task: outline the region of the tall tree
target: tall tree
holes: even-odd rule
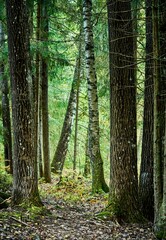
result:
[[[31,90],[32,92],[32,79],[30,70],[29,39],[29,33],[30,35],[28,20],[28,11],[26,1],[21,0],[17,1],[13,0],[6,0],[7,21],[8,35],[9,60],[10,64],[11,94],[12,92],[12,109],[13,131],[13,154],[13,184],[12,201],[14,205],[24,202],[31,203],[37,205],[41,205],[38,190],[37,163],[35,161],[34,153],[33,124],[33,116],[30,95]]]
[[[154,120],[153,111],[154,107],[153,86],[154,88],[153,81],[153,50],[152,27],[152,0],[146,0],[146,52],[145,73],[144,108],[143,128],[142,147],[141,163],[139,183],[139,191],[141,207],[141,211],[143,212],[144,216],[150,220],[153,220],[154,212],[154,200],[153,177],[153,127],[154,123],[153,118]]]
[[[73,80],[69,98],[68,104],[65,116],[61,133],[60,137],[55,153],[51,166],[53,172],[58,173],[61,175],[63,168],[67,152],[68,148],[68,144],[69,142],[73,124],[74,119],[76,112],[77,90],[79,86],[80,82],[81,59],[81,44],[79,48],[79,53],[77,59],[76,58],[76,63]]]
[[[136,132],[136,90],[135,67],[134,50],[133,45],[134,41],[133,36],[133,29],[131,11],[131,1],[125,0],[108,0],[107,4],[108,8],[109,51],[110,63],[110,116],[111,118],[110,141],[110,205],[111,211],[119,218],[126,221],[135,221],[139,219],[138,194],[137,161]]]
[[[95,66],[94,45],[93,33],[92,16],[92,1],[90,0],[84,0],[83,3],[83,21],[85,40],[85,58],[86,68],[87,80],[88,94],[89,116],[89,152],[92,169],[92,192],[99,192],[102,190],[106,192],[110,191],[109,190],[104,178],[103,161],[101,157],[100,148],[99,137],[99,113],[98,106],[97,83],[97,79]]]
[[[39,176],[42,177],[43,177],[43,168],[41,158],[41,138],[40,134],[41,130],[41,125],[40,123],[41,119],[41,115],[39,114],[39,110],[41,111],[40,105],[41,107],[41,101],[40,96],[41,98],[40,89],[41,91],[40,84],[40,52],[39,47],[41,31],[41,2],[42,1],[38,0],[37,3],[36,23],[36,34],[37,48],[36,53],[35,76],[33,79],[33,88],[34,106],[33,104],[34,110],[34,139],[35,155],[36,161],[39,162]]]
[[[160,239],[166,239],[166,156],[165,151],[166,147],[164,139],[166,139],[166,117],[165,113],[166,105],[166,99],[165,94],[166,90],[165,71],[165,58],[166,56],[165,39],[162,38],[166,36],[165,23],[165,10],[166,8],[165,1],[159,0],[153,0],[152,3],[153,28],[153,45],[154,71],[153,75],[154,81],[154,187],[155,217],[154,222],[155,228],[155,232],[159,240]]]
[[[43,153],[44,169],[44,177],[46,181],[47,182],[51,182],[51,170],[50,163],[49,144],[49,127],[48,108],[48,58],[47,53],[48,49],[47,45],[48,43],[49,25],[48,6],[48,2],[45,0],[41,0],[41,40],[42,40],[44,44],[43,45],[45,50],[45,54],[41,55],[41,92],[42,114],[42,149]]]
[[[9,98],[9,92],[8,79],[5,73],[5,68],[4,59],[2,59],[2,61],[0,64],[0,74],[1,80],[2,98],[2,111],[3,129],[4,148],[4,155],[6,171],[12,173],[13,169],[12,162],[12,146],[11,127],[10,113]],[[0,21],[0,47],[3,47],[4,45],[4,36],[3,25]]]

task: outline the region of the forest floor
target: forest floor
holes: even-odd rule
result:
[[[57,184],[57,180],[55,177],[51,184],[40,183],[40,191],[44,205],[43,209],[32,206],[31,208],[24,210],[19,208],[13,209],[9,208],[0,210],[0,239],[4,240],[8,239],[15,240],[47,240],[51,239],[56,240],[63,240],[67,239],[74,240],[96,240],[100,239],[105,240],[111,240],[115,239],[120,240],[131,239],[148,240],[152,240],[156,239],[153,232],[153,227],[151,223],[145,224],[125,224],[121,225],[116,222],[112,222],[106,218],[102,219],[96,216],[106,207],[108,197],[106,194],[96,195],[90,195],[90,184],[81,177],[74,180],[67,178],[63,180],[60,184]]]

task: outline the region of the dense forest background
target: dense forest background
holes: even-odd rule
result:
[[[2,183],[0,199],[0,206],[16,206],[23,203],[32,204],[38,207],[43,206],[38,182],[43,181],[51,185],[58,175],[58,184],[62,183],[65,175],[69,175],[73,178],[86,178],[90,181],[92,194],[98,194],[109,193],[107,206],[103,212],[107,217],[120,223],[127,222],[140,222],[149,221],[153,222],[156,236],[160,239],[166,239],[166,186],[165,131],[166,127],[165,114],[165,57],[166,53],[165,44],[165,15],[166,3],[162,0],[122,0],[95,1],[83,0],[47,1],[43,0],[33,1],[0,0],[0,62],[1,98],[0,113],[1,117],[0,126],[0,179]],[[2,188],[7,179],[11,179],[12,185],[6,198],[6,189]],[[9,203],[4,199],[11,197]]]

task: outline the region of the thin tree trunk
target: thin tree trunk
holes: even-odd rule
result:
[[[48,108],[48,63],[47,58],[42,55],[41,58],[41,85],[42,93],[41,91],[42,97],[42,136],[43,134],[42,143],[43,158],[44,164],[44,177],[46,182],[51,182],[51,170],[50,163],[49,144],[49,127]],[[46,44],[48,44],[48,34],[49,30],[48,21],[48,3],[46,3],[46,0],[41,0],[41,18],[42,16],[41,25],[41,40],[45,42],[45,51],[48,51]]]
[[[131,222],[140,220],[138,197],[138,187],[137,164],[137,149],[136,126],[136,95],[135,62],[133,27],[132,23],[131,8],[131,2],[127,0],[122,0],[118,1],[114,0],[108,0],[108,18],[110,67],[110,117],[111,121],[110,140],[110,196],[109,200],[110,204],[110,211],[119,220]]]
[[[34,98],[34,127],[35,125],[34,132],[34,136],[35,154],[36,160],[39,166],[39,176],[42,177],[43,177],[42,163],[41,150],[41,140],[40,135],[41,127],[39,122],[41,119],[41,98],[40,100],[41,95],[39,90],[41,90],[40,85],[40,55],[39,44],[37,49],[36,56],[36,73],[33,84]],[[39,0],[37,2],[37,17],[36,22],[37,20],[36,35],[36,39],[38,45],[40,41],[41,29],[41,1]],[[40,110],[40,115],[39,113]]]
[[[13,171],[12,160],[12,146],[11,127],[10,115],[9,96],[9,92],[8,79],[6,75],[5,74],[5,66],[3,60],[2,61],[0,64],[0,74],[2,81],[1,85],[2,91],[2,111],[3,129],[4,147],[4,155],[6,171],[10,173],[14,172]],[[3,46],[4,40],[4,35],[2,23],[0,23],[0,46]]]
[[[89,143],[90,157],[92,169],[92,192],[99,192],[102,190],[106,192],[110,191],[109,190],[104,178],[103,161],[101,157],[99,139],[99,115],[98,106],[97,83],[97,79],[95,67],[94,46],[93,32],[92,25],[92,1],[90,0],[84,0],[83,3],[83,19],[85,39],[85,56],[87,75],[88,96],[89,114]]]
[[[79,110],[78,112],[79,108],[79,91],[80,85],[79,87],[80,83],[80,79],[79,80],[79,85],[77,86],[76,101],[76,110],[75,125],[75,130],[74,145],[74,152],[73,165],[73,169],[74,173],[76,171],[76,167],[77,153],[77,149],[78,145],[77,147],[78,142],[77,139],[78,141],[78,114]],[[80,78],[80,76],[78,77]]]
[[[65,118],[64,120],[60,138],[57,146],[53,160],[51,165],[52,169],[53,172],[58,173],[61,175],[62,173],[63,168],[67,152],[68,148],[68,144],[70,139],[72,128],[73,123],[76,112],[76,102],[77,90],[80,83],[80,78],[81,58],[81,46],[80,46],[78,58],[77,57],[76,63],[73,81],[67,108]]]
[[[153,114],[154,106],[154,98],[153,93],[154,95],[153,74],[153,50],[152,27],[152,10],[151,8],[152,4],[152,0],[146,0],[146,52],[145,75],[145,79],[144,102],[144,110],[143,129],[142,148],[141,163],[139,183],[139,191],[141,206],[141,210],[144,216],[150,220],[153,220],[154,216],[154,199],[153,176],[153,142],[154,112]]]
[[[29,204],[41,205],[41,201],[39,197],[38,188],[37,165],[34,154],[34,142],[33,135],[34,131],[33,118],[33,114],[30,96],[30,92],[32,92],[32,81],[30,69],[29,37],[28,12],[27,6],[25,1],[6,0],[7,19],[8,37],[9,58],[10,66],[11,89],[12,97],[12,109],[13,131],[13,154],[14,152],[13,159],[14,157],[13,166],[13,184],[12,203],[15,205],[25,202]]]

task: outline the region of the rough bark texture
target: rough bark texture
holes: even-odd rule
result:
[[[72,129],[74,119],[76,112],[76,103],[77,89],[79,85],[80,77],[80,68],[81,54],[81,50],[79,50],[79,55],[76,61],[76,63],[73,81],[67,108],[65,117],[61,133],[60,137],[56,150],[51,166],[53,172],[61,174],[63,169],[64,164],[68,148],[68,145]]]
[[[97,79],[95,66],[94,45],[92,19],[92,1],[90,0],[84,0],[83,3],[83,22],[84,26],[85,44],[85,54],[86,70],[87,78],[88,94],[89,116],[89,150],[92,169],[92,192],[99,192],[102,190],[106,192],[108,191],[108,187],[105,181],[104,177],[103,162],[101,157],[99,139],[99,115],[98,106],[97,83]]]
[[[87,137],[85,147],[85,161],[84,170],[84,174],[82,174],[86,177],[88,177],[89,174],[90,176],[91,170],[90,164],[89,149],[89,127],[87,130]]]
[[[155,232],[159,240],[160,239],[166,239],[166,185],[165,187],[166,181],[166,158],[165,152],[166,144],[165,146],[166,132],[166,127],[165,114],[164,114],[166,106],[166,99],[165,95],[166,91],[165,66],[166,49],[165,44],[166,29],[165,28],[165,21],[166,17],[165,12],[166,7],[165,5],[165,1],[152,0],[153,12],[153,42],[154,64],[154,75],[153,73],[154,81],[154,189],[155,211],[155,217],[154,221],[155,227]],[[160,15],[157,14],[160,13]]]
[[[51,168],[50,163],[49,144],[49,127],[48,108],[48,62],[47,57],[46,57],[42,55],[41,58],[41,86],[42,92],[41,90],[42,98],[42,136],[43,134],[42,143],[43,158],[44,166],[44,177],[46,182],[51,182]],[[45,0],[41,0],[41,40],[45,42],[45,46],[44,44],[45,51],[47,51],[48,37],[49,28],[48,23],[48,4]]]
[[[13,131],[13,143],[14,141],[13,150],[13,186],[12,201],[14,205],[24,202],[32,203],[37,205],[41,204],[38,192],[37,167],[34,156],[33,126],[32,112],[32,108],[30,98],[30,91],[32,91],[31,79],[31,75],[29,69],[30,64],[29,49],[29,31],[27,11],[26,1],[22,0],[17,1],[13,0],[6,0],[7,17],[8,37],[9,56],[10,68],[11,87],[12,99],[12,109]]]
[[[154,123],[153,119],[154,119],[153,113],[154,105],[154,98],[153,93],[154,95],[153,74],[153,50],[152,27],[152,0],[146,0],[146,52],[145,75],[145,79],[144,102],[144,108],[143,131],[142,146],[141,165],[139,183],[139,192],[140,196],[141,210],[144,216],[153,222],[154,214],[154,199],[153,176],[153,127]]]
[[[6,171],[11,173],[13,172],[12,159],[12,146],[11,127],[10,115],[9,96],[9,92],[8,79],[6,75],[5,74],[5,66],[3,60],[2,61],[0,64],[0,75],[1,81],[2,99],[2,111],[3,129],[4,148],[4,155]],[[4,39],[3,27],[1,23],[0,24],[0,46],[3,47]]]
[[[133,30],[131,16],[131,5],[130,1],[126,0],[117,1],[113,0],[108,0],[108,13],[109,35],[110,68],[110,115],[111,119],[110,160],[110,204],[112,203],[114,207],[113,211],[117,217],[126,221],[137,221],[139,217],[138,198],[137,158],[136,135],[136,91],[135,66],[133,43]]]

